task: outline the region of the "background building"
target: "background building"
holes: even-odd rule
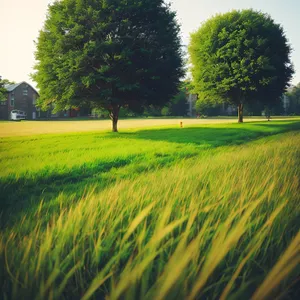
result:
[[[10,112],[13,110],[19,110],[24,111],[27,115],[27,119],[31,119],[30,120],[38,118],[40,115],[40,110],[36,106],[36,102],[39,95],[38,93],[32,86],[25,82],[20,82],[22,83],[12,84],[6,85],[5,87],[8,93],[6,100],[2,100],[0,104],[0,119],[9,120],[10,118]]]
[[[62,118],[83,117],[89,115],[91,111],[89,107],[85,107],[69,109],[55,113],[53,113],[53,106],[50,106],[48,111],[43,111],[38,107],[36,106],[39,93],[29,84],[25,82],[14,84],[9,84],[4,86],[7,91],[7,96],[5,100],[0,101],[0,119],[5,120],[10,120],[10,114],[12,110],[19,110],[23,111],[27,114],[26,119],[31,120],[39,119]]]

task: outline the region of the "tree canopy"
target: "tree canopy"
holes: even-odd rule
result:
[[[238,106],[239,122],[243,122],[243,110],[244,104],[257,101],[271,107],[278,102],[285,91],[293,74],[293,69],[290,59],[291,49],[282,27],[274,22],[269,15],[249,9],[250,10],[234,11],[216,16],[210,19],[191,35],[191,42],[189,46],[190,57],[192,66],[191,70],[195,92],[199,94],[199,101],[215,103],[226,102]]]
[[[89,103],[90,107],[107,109],[113,121],[113,130],[117,132],[117,121],[120,107],[126,107],[135,111],[140,111],[145,107],[151,104],[161,106],[172,98],[177,93],[180,79],[184,74],[183,62],[179,34],[180,29],[176,21],[176,15],[163,0],[63,0],[54,2],[48,9],[48,15],[44,27],[40,32],[37,43],[35,72],[32,76],[40,91],[40,104],[45,108],[51,103],[55,103],[55,109],[58,110]]]

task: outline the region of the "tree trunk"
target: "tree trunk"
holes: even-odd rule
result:
[[[238,106],[238,123],[243,123],[243,105],[241,102]]]
[[[110,117],[112,121],[112,132],[118,132],[117,124],[118,122],[119,112],[120,108],[117,104],[116,106],[113,106],[111,111],[110,113]]]
[[[269,122],[271,117],[271,113],[270,109],[267,109],[266,112],[266,117]]]
[[[117,119],[113,119],[112,122],[112,132],[118,132],[117,124],[118,120]]]

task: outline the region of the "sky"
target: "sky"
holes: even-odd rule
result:
[[[36,87],[36,83],[31,80],[30,75],[33,71],[35,46],[34,41],[38,38],[39,31],[42,27],[46,17],[47,5],[54,1],[46,0],[0,0],[0,75],[4,78],[18,82],[25,81]],[[287,38],[293,49],[292,56],[292,61],[296,70],[292,83],[297,84],[300,80],[300,0],[171,0],[173,10],[177,11],[177,17],[180,24],[181,24],[183,44],[188,45],[190,33],[196,30],[208,19],[218,13],[222,13],[236,9],[252,8],[270,14],[276,23],[280,23],[283,27],[286,33]]]

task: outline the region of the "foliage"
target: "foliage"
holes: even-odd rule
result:
[[[188,78],[189,79],[184,80],[181,84],[181,90],[186,92],[188,94],[195,94],[196,92],[194,84],[192,80]]]
[[[285,111],[283,106],[282,97],[280,100],[275,102],[270,105],[267,104],[267,105],[259,101],[253,101],[249,103],[246,103],[244,107],[244,115],[255,116],[259,116],[263,113],[275,116],[279,116],[284,115]]]
[[[0,270],[1,298],[6,299],[143,299],[193,299],[197,298],[218,299],[236,298],[253,299],[275,298],[288,290],[288,297],[295,300],[299,288],[296,283],[299,267],[299,184],[300,168],[298,159],[300,140],[299,131],[279,135],[275,133],[299,129],[300,122],[279,122],[246,124],[241,128],[238,124],[128,131],[118,136],[107,133],[69,134],[6,138],[2,140],[1,160],[4,164],[0,171],[1,185]],[[255,141],[249,141],[269,134],[274,135]]]
[[[37,83],[41,95],[39,103],[45,107],[51,102],[55,102],[57,110],[88,103],[93,107],[100,107],[109,111],[115,131],[120,107],[125,107],[138,112],[142,112],[143,108],[151,104],[161,106],[174,96],[177,92],[180,79],[183,75],[183,64],[179,34],[179,27],[175,19],[176,15],[163,0],[147,0],[143,1],[131,0],[92,1],[80,0],[61,0],[49,6],[48,16],[44,28],[40,32],[37,44],[35,73],[32,77]]]
[[[292,76],[293,70],[290,60],[291,49],[287,42],[283,28],[272,20],[268,15],[251,10],[229,12],[225,14],[215,16],[202,25],[199,30],[192,34],[189,49],[191,59],[193,80],[195,90],[199,95],[199,101],[215,103],[227,102],[239,107],[239,122],[242,122],[243,106],[247,103],[258,101],[270,107],[275,103],[278,103]]]
[[[91,112],[93,116],[98,117],[103,117],[101,118],[109,117],[108,112],[106,110],[99,108],[93,108]]]
[[[287,112],[290,114],[295,114],[300,115],[300,83],[299,83],[290,90],[286,95],[287,96],[289,100],[289,104]]]
[[[0,101],[6,100],[7,98],[7,91],[5,87],[4,87],[6,83],[6,80],[4,79],[2,79],[1,75],[0,77]]]
[[[220,104],[216,104],[207,102],[200,101],[196,101],[195,108],[197,113],[201,114],[202,115],[213,116],[217,116],[222,115],[222,108]]]
[[[189,81],[185,80],[186,81],[181,82],[181,84],[178,92],[161,111],[162,116],[169,116],[167,115],[176,116],[186,116],[187,114],[188,106],[187,99],[189,92],[191,88],[191,84]]]
[[[125,107],[121,107],[120,110],[119,117],[122,118],[129,118],[136,117],[138,114]]]
[[[258,101],[253,101],[244,105],[244,109],[243,116],[260,116],[264,113],[268,112],[269,115],[278,116],[284,115],[284,110],[282,101],[274,103],[273,105],[269,107]],[[230,104],[225,104],[225,111],[223,107],[223,104],[213,103],[202,101],[197,101],[195,107],[197,113],[203,114],[209,116],[220,116],[224,115],[228,116],[227,107],[231,106],[231,110],[229,111],[229,115],[237,113],[236,112]]]
[[[162,108],[161,113],[162,116],[167,116],[171,115],[171,112],[169,107],[167,106],[166,106]]]
[[[181,89],[177,95],[173,98],[170,104],[171,115],[174,116],[186,116],[187,114],[188,105],[187,102],[187,94],[185,90],[181,87]]]
[[[257,116],[261,116],[263,112],[265,109],[264,104],[258,101],[253,101],[249,103],[247,103],[245,104],[244,109],[244,115]]]
[[[153,105],[148,106],[143,112],[143,115],[147,117],[151,117],[152,116],[157,117],[162,115],[161,112],[161,108]]]
[[[5,85],[9,85],[14,84],[17,82],[6,79],[1,79],[2,84]]]

